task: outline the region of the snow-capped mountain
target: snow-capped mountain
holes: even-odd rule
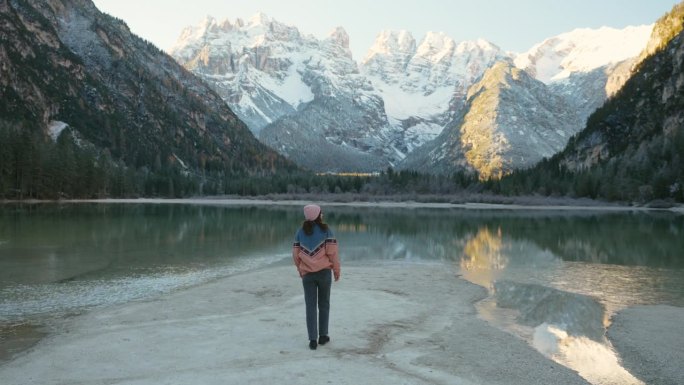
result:
[[[603,198],[612,200],[649,202],[653,200],[684,201],[684,159],[681,155],[684,151],[684,39],[684,2],[680,2],[656,22],[649,42],[637,59],[638,63],[622,89],[589,117],[585,128],[570,141],[567,147],[550,161],[539,165],[529,172],[530,176],[544,175],[544,183],[559,185],[566,184],[565,190],[577,195]]]
[[[534,46],[526,52],[516,56],[515,61],[516,66],[525,70],[537,79],[545,83],[557,94],[563,96],[578,113],[582,124],[591,113],[603,104],[606,98],[618,91],[629,77],[636,58],[647,43],[654,25],[641,25],[619,29],[604,27],[597,29],[578,29],[549,38]]]
[[[506,146],[520,146],[499,153],[520,154],[502,162],[502,169],[486,171],[488,175],[522,167],[560,150],[570,136],[582,129],[586,118],[629,78],[632,60],[646,44],[652,26],[629,27],[623,30],[604,28],[594,30],[580,29],[550,38],[519,55],[511,54],[484,40],[457,42],[442,33],[429,32],[419,43],[408,31],[382,31],[360,65],[351,58],[347,33],[339,27],[323,40],[303,34],[296,28],[258,14],[248,20],[220,21],[209,17],[199,25],[185,29],[171,52],[178,61],[213,86],[235,112],[261,140],[299,164],[316,171],[378,171],[388,166],[417,167],[424,171],[434,171],[433,162],[444,157],[435,153],[436,148],[461,153],[464,149],[446,149],[444,141],[449,135],[445,129],[458,130],[465,117],[484,110],[493,111],[493,118],[481,119],[493,126],[477,125],[479,130],[523,132],[540,141],[533,144],[508,138]],[[490,88],[477,86],[487,97],[469,91],[495,63],[504,61],[508,70],[495,72],[519,92],[509,92],[498,86],[499,92],[485,92]],[[547,98],[546,107],[532,106],[525,98],[532,94]],[[557,134],[529,135],[527,131],[552,126]],[[502,113],[514,113],[517,122],[504,122]],[[515,110],[516,103],[533,108],[525,113]],[[464,168],[478,170],[471,163]],[[514,66],[527,72],[512,71]]]
[[[369,81],[361,75],[349,49],[349,37],[341,27],[333,30],[327,38],[319,40],[302,34],[295,28],[270,19],[261,13],[246,22],[241,20],[220,22],[208,17],[200,26],[187,28],[171,51],[176,59],[210,83],[261,140],[305,167],[318,171],[369,171],[383,168],[397,159],[397,152],[391,147],[390,128],[384,112],[382,99],[373,89]]]
[[[653,25],[642,25],[618,29],[606,27],[595,29],[581,28],[549,38],[534,46],[526,52],[516,56],[514,62],[517,67],[525,70],[532,76],[548,85],[554,93],[565,98],[568,104],[568,108],[577,111],[579,125],[576,130],[582,129],[587,117],[621,88],[629,77],[637,56],[647,44]]]
[[[413,36],[408,31],[383,31],[377,38],[361,65],[361,73],[367,76],[384,101],[386,113],[390,123],[401,136],[401,142],[393,145],[406,155],[438,135],[452,116],[462,106],[462,100],[468,89],[493,63],[505,57],[505,53],[494,45],[484,40],[468,41],[458,43],[443,33],[428,32],[418,46]]]
[[[263,14],[257,14],[249,20],[221,21],[209,17],[197,26],[186,28],[170,52],[178,61],[213,85],[238,115],[261,140],[302,165],[318,171],[372,171],[396,164],[412,151],[439,134],[462,99],[467,89],[491,64],[505,55],[499,48],[483,40],[457,44],[443,33],[428,33],[419,46],[408,32],[382,32],[369,52],[360,71],[348,48],[348,36],[342,28],[335,29],[328,38],[320,40],[302,34],[295,28],[270,19]]]
[[[211,84],[244,122],[257,135],[262,128],[280,117],[294,112],[300,105],[314,99],[310,85],[304,83],[302,71],[306,66],[305,61],[309,60],[318,49],[318,42],[312,37],[303,36],[296,28],[273,21],[260,12],[247,21],[238,19],[233,22],[227,20],[219,21],[209,16],[197,26],[186,28],[170,52],[176,60]]]
[[[564,148],[569,138],[583,128],[588,116],[605,102],[606,98],[618,90],[629,76],[632,63],[648,40],[653,25],[618,30],[610,28],[590,29],[579,29],[547,39],[531,48],[528,52],[515,56],[512,63],[500,62],[490,68],[480,82],[469,89],[463,112],[455,117],[436,140],[410,155],[400,167],[445,172],[464,170],[477,172],[481,178],[498,177],[517,169],[530,167],[545,157],[549,157]]]
[[[308,51],[308,56],[298,73],[302,76],[303,82],[309,86],[314,99],[301,105],[295,112],[277,119],[262,129],[260,139],[299,164],[312,170],[337,172],[350,171],[368,172],[383,169],[397,160],[399,155],[392,143],[396,142],[384,111],[383,101],[366,78],[358,73],[357,65],[352,59],[348,46],[348,37],[344,29],[338,28],[326,39],[317,43],[314,49]]]

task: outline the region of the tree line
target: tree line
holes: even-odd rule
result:
[[[678,133],[673,140],[654,141],[634,151],[640,156],[625,157],[602,162],[591,169],[573,172],[561,166],[557,157],[544,160],[533,169],[517,171],[498,180],[480,181],[476,173],[456,172],[449,175],[438,175],[388,168],[374,175],[353,175],[317,174],[300,170],[295,170],[267,175],[255,175],[238,171],[229,171],[213,168],[202,171],[182,169],[179,165],[155,160],[155,164],[135,168],[113,158],[107,149],[102,150],[79,139],[77,135],[67,129],[55,141],[41,131],[15,124],[1,123],[0,128],[0,199],[78,199],[144,197],[176,198],[219,195],[258,196],[273,194],[358,194],[366,196],[476,194],[480,193],[507,196],[532,195],[558,197],[587,198],[610,201],[633,202],[647,202],[658,199],[684,203],[684,134]]]
[[[684,202],[684,132],[680,130],[671,137],[659,136],[650,141],[631,145],[623,151],[621,155],[602,161],[590,168],[576,171],[571,171],[562,164],[560,155],[545,159],[532,169],[516,171],[500,180],[484,182],[485,189],[494,193],[506,195],[535,194],[547,196],[559,196],[582,197],[600,200],[611,201],[644,203],[656,200],[661,201]]]
[[[43,132],[18,124],[0,123],[0,199],[83,199],[117,197],[157,196],[172,197],[190,196],[197,188],[195,181],[175,168],[165,167],[156,172],[144,167],[136,169],[127,166],[120,160],[113,159],[108,150],[101,150],[81,140],[72,132],[67,129],[54,141]]]
[[[224,195],[257,196],[271,194],[353,194],[380,195],[409,194],[452,194],[478,185],[477,175],[468,173],[455,173],[450,176],[439,176],[404,170],[396,171],[391,168],[377,174],[360,176],[328,174],[320,175],[302,170],[294,170],[266,175],[258,175],[238,170],[227,170],[215,167],[207,167],[200,171],[184,169],[177,163],[162,162],[157,156],[150,166],[134,167],[114,158],[108,149],[100,149],[79,138],[77,133],[68,128],[54,140],[42,131],[20,124],[0,123],[0,199],[78,199],[144,197],[157,197],[178,198],[195,196]]]

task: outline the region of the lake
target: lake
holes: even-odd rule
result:
[[[454,270],[454,279],[464,278],[487,289],[489,297],[476,305],[482,318],[526,339],[546,355],[545,340],[562,332],[611,349],[604,337],[612,313],[636,304],[663,304],[684,307],[684,215],[663,211],[616,212],[552,210],[494,210],[356,207],[323,205],[326,222],[331,225],[340,243],[342,265],[441,263]],[[151,298],[176,290],[255,269],[291,263],[290,251],[293,234],[302,221],[301,206],[289,206],[101,203],[51,204],[0,204],[0,359],[7,359],[57,328],[64,319],[94,308]]]

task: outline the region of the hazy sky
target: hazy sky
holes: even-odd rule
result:
[[[427,31],[443,32],[457,41],[485,38],[505,50],[522,52],[546,38],[578,28],[597,28],[603,26],[622,28],[629,25],[651,24],[673,7],[678,1],[671,0],[370,0],[93,0],[99,9],[124,20],[133,32],[166,50],[172,46],[184,27],[197,24],[208,15],[220,20],[228,18],[233,21],[237,18],[248,19],[259,10],[275,20],[297,27],[302,33],[324,38],[334,27],[343,26],[350,36],[350,46],[355,60],[362,60],[380,31],[387,29],[404,29],[410,31],[419,43]]]

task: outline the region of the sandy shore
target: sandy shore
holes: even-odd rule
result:
[[[95,311],[68,321],[62,332],[46,338],[36,346],[0,368],[1,384],[262,384],[266,383],[317,384],[587,384],[576,373],[546,358],[522,340],[479,320],[473,303],[485,297],[485,290],[456,277],[453,268],[438,264],[396,265],[344,266],[342,280],[332,287],[331,342],[315,351],[308,350],[301,283],[292,266],[273,267],[226,278],[149,301],[133,303]]]
[[[638,306],[622,310],[612,318],[613,322],[608,331],[608,337],[622,358],[622,364],[635,376],[650,385],[679,385],[684,384],[684,308],[660,305],[658,306]]]

